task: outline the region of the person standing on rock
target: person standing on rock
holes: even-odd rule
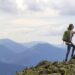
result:
[[[69,54],[72,47],[72,52],[71,57],[75,56],[74,55],[75,46],[72,41],[72,38],[75,33],[73,30],[74,29],[74,25],[73,24],[69,24],[69,26],[67,30],[65,31],[63,36],[63,40],[67,46],[67,51],[65,61],[69,60],[68,59]]]

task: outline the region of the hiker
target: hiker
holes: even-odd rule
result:
[[[71,58],[72,58],[74,54],[75,46],[72,41],[72,38],[75,33],[73,30],[74,29],[74,25],[73,24],[69,24],[69,26],[67,30],[68,31],[65,31],[63,36],[63,40],[67,46],[67,51],[65,61],[69,60],[68,59],[69,54],[72,47],[72,51]]]

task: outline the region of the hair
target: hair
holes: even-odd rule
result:
[[[74,25],[73,24],[69,24],[68,30],[72,30],[74,27]]]

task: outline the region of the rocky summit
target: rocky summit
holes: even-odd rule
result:
[[[55,61],[56,62],[44,61],[40,62],[40,63],[33,67],[33,66],[29,68],[26,67],[23,71],[19,72],[16,72],[16,75],[75,75],[75,56],[74,56],[67,62],[63,62],[65,61],[61,62]]]

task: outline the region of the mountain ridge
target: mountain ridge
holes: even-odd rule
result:
[[[10,64],[6,63],[0,61],[0,75],[15,75],[16,71],[21,71],[26,67],[24,66],[14,64]]]
[[[12,56],[11,60],[12,59],[12,63],[17,63],[18,64],[19,63],[19,64],[23,64],[23,63],[21,63],[22,60],[24,63],[27,62],[27,64],[30,63],[30,62],[33,63],[34,62],[35,63],[35,61],[37,61],[36,63],[39,62],[40,60],[44,60],[44,59],[52,60],[52,61],[58,59],[58,60],[63,60],[64,57],[65,56],[65,52],[66,52],[64,49],[61,48],[59,48],[48,43],[40,42],[38,43],[36,42],[37,44],[34,44],[35,45],[29,48],[28,48],[26,46],[24,47],[24,46],[21,46],[21,47],[23,47],[23,48],[20,48],[20,46],[21,44],[19,44],[19,46],[18,46],[22,51],[20,53],[18,53]],[[12,43],[14,44],[12,40],[9,39],[5,39],[4,40],[2,39],[2,41],[0,42],[0,46],[1,44],[7,47],[7,48],[9,48],[10,51],[13,51],[10,49],[10,47],[6,46],[8,45],[11,46],[11,44],[9,44],[10,41]],[[15,51],[17,48],[15,48],[16,46],[12,46]],[[8,52],[10,55],[11,53]],[[2,44],[2,42],[4,43]],[[35,58],[33,59],[33,58]],[[29,60],[29,59],[31,59]],[[32,61],[33,60],[33,62]],[[7,43],[8,43],[8,44]],[[23,50],[22,49],[23,49]],[[10,57],[10,56],[9,56]],[[31,60],[32,59],[32,60]],[[27,61],[28,60],[28,61]]]
[[[23,71],[15,73],[17,74],[15,75],[31,75],[29,74],[34,75],[75,75],[75,56],[73,56],[70,60],[66,62],[64,61],[61,62],[57,61],[53,62],[45,60],[42,61],[35,66],[29,67],[30,68],[25,68]]]
[[[45,59],[53,61],[58,60],[63,60],[65,56],[65,50],[61,48],[59,48],[48,43],[44,42],[40,42],[32,43],[34,42],[30,43],[34,46],[28,47],[26,47],[28,44],[26,46],[22,44],[18,43],[15,42],[15,41],[8,39],[6,39],[2,40],[4,39],[0,40],[0,54],[1,52],[0,57],[0,61],[4,63],[6,63],[6,65],[8,65],[11,70],[12,68],[12,66],[9,64],[17,64],[13,67],[15,68],[16,68],[16,65],[27,66],[29,67],[32,66],[36,65],[37,63],[43,60],[47,60]],[[5,66],[3,69],[6,70]],[[19,52],[17,52],[18,50],[19,48]],[[18,48],[16,48],[17,45]],[[5,75],[4,73],[3,75]],[[12,70],[11,71],[12,73]]]
[[[1,39],[0,42],[0,44],[5,46],[9,48],[10,50],[14,52],[19,53],[23,51],[29,49],[21,44],[9,39]]]

